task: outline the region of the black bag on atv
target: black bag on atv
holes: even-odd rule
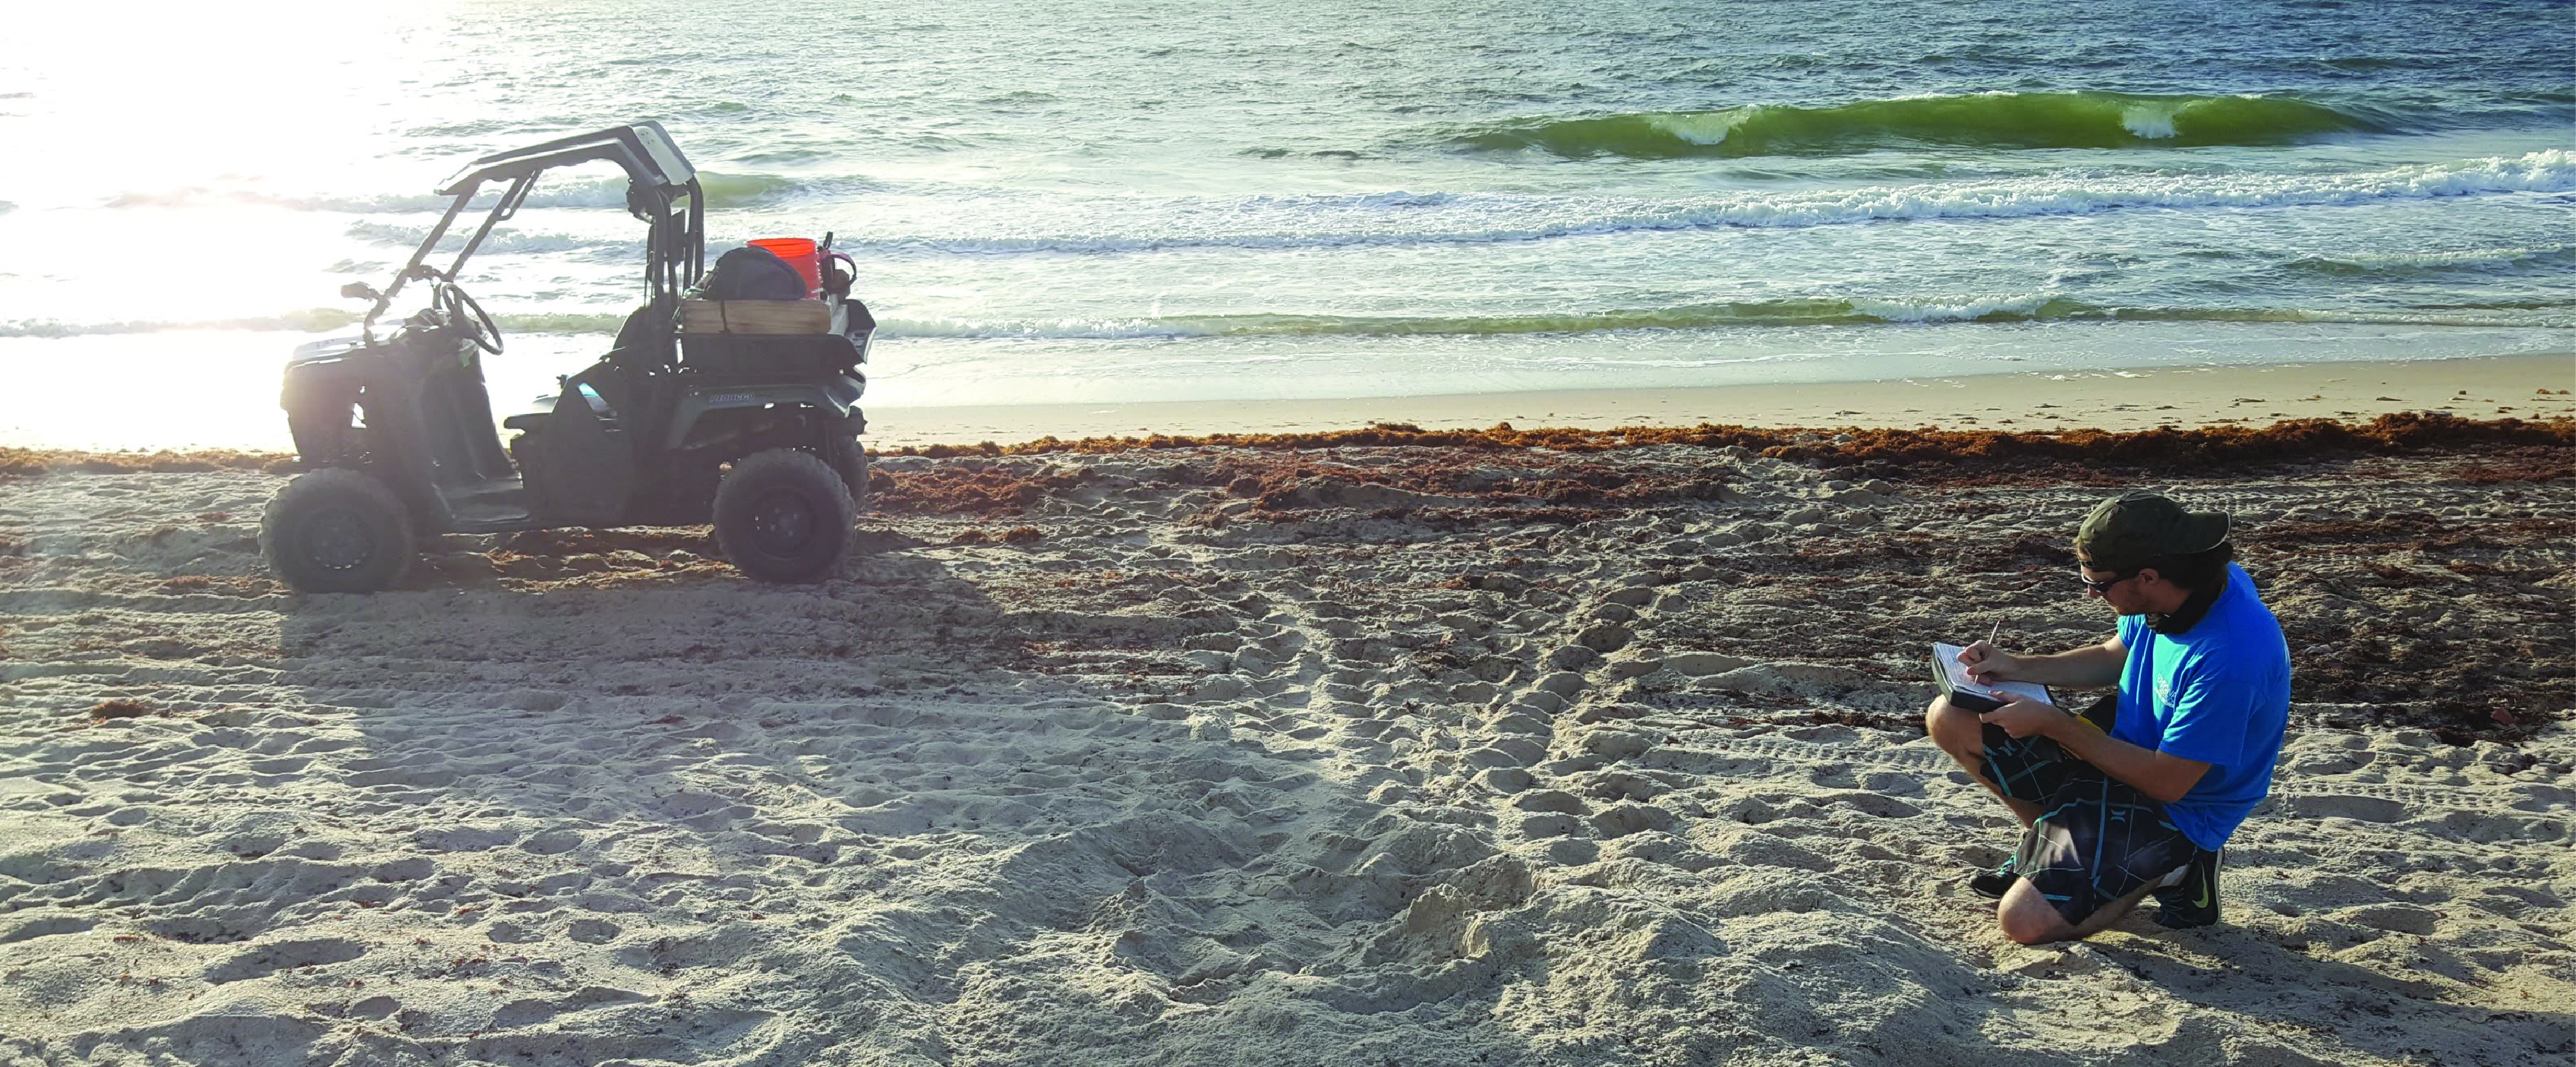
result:
[[[725,252],[717,261],[704,283],[703,297],[714,300],[803,300],[809,293],[803,278],[794,267],[764,248],[745,246]]]

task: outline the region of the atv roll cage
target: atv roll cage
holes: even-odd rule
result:
[[[628,175],[627,210],[648,225],[646,275],[649,313],[660,321],[657,336],[669,334],[678,294],[700,278],[705,260],[704,196],[695,171],[659,122],[646,121],[480,157],[467,164],[435,193],[454,198],[443,215],[383,293],[352,285],[350,295],[374,298],[362,328],[367,342],[374,343],[374,326],[408,281],[416,278],[451,284],[496,225],[513,217],[545,170],[603,160],[617,162]],[[487,183],[509,183],[465,245],[444,271],[424,265],[458,219]]]

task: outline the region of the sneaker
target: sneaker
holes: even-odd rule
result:
[[[2216,924],[2219,918],[2218,882],[2221,853],[2205,850],[2198,853],[2183,873],[2182,880],[2176,885],[2155,890],[2153,894],[2159,905],[2155,919],[2160,925],[2175,929],[2186,929]]]
[[[1990,871],[1975,873],[1967,883],[1972,890],[1985,897],[2001,899],[2018,879],[2013,856],[2007,856],[1997,867]]]

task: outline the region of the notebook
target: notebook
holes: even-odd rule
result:
[[[1977,712],[1989,711],[2001,706],[2003,701],[1988,695],[1990,691],[2000,691],[2054,706],[2054,700],[2045,687],[2034,683],[2001,681],[1977,683],[1957,658],[1966,646],[1934,642],[1932,654],[1933,676],[1945,695],[1956,705]]]

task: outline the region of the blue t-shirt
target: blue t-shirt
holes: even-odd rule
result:
[[[2242,568],[2231,564],[2226,588],[2200,621],[2178,637],[2154,633],[2143,615],[2120,618],[2118,635],[2129,651],[2118,684],[2118,712],[2109,736],[2143,747],[2211,765],[2199,782],[2183,797],[2166,806],[2170,820],[2191,840],[2204,848],[2218,849],[2268,791],[2286,727],[2291,673],[2285,635]]]

